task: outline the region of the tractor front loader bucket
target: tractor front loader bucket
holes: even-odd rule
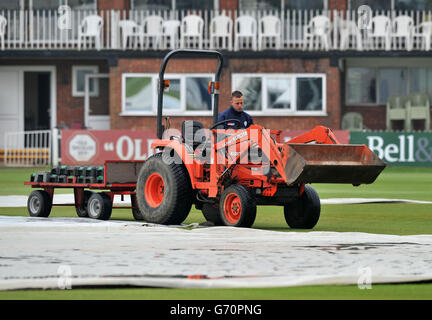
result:
[[[288,146],[289,156],[284,168],[287,184],[302,183],[344,183],[356,185],[373,183],[386,165],[382,160],[365,145],[322,144],[285,144]]]

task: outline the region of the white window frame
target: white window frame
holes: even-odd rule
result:
[[[93,74],[98,74],[99,72],[99,66],[95,65],[73,65],[72,68],[72,96],[75,97],[84,97],[85,93],[83,89],[83,91],[78,91],[77,86],[77,72],[81,70],[91,70],[95,73]],[[93,81],[93,91],[90,91],[90,97],[98,97],[99,95],[99,85],[98,81]]]
[[[120,114],[122,116],[153,116],[157,115],[158,86],[159,74],[155,73],[123,73],[122,76],[122,110]],[[143,111],[127,110],[126,105],[126,79],[132,77],[146,77],[152,79],[152,111]],[[186,110],[186,101],[187,95],[186,78],[202,78],[207,77],[214,81],[214,74],[206,73],[189,73],[185,74],[181,73],[166,73],[163,79],[169,80],[180,79],[180,109],[176,110],[164,109],[163,111],[164,115],[179,116],[185,115],[192,116],[211,116],[213,111],[212,110],[194,111],[190,111]],[[213,97],[212,95],[211,105],[213,108]]]
[[[276,116],[280,115],[295,116],[327,116],[326,105],[327,100],[326,95],[326,74],[322,73],[232,73],[232,77],[231,81],[232,85],[232,91],[237,90],[234,86],[235,81],[237,77],[261,77],[262,92],[265,92],[261,96],[262,111],[250,110],[246,110],[250,115],[257,116]],[[322,78],[322,98],[323,102],[321,111],[307,111],[297,110],[297,78],[303,78],[301,77],[316,78]],[[268,107],[267,102],[267,80],[271,78],[291,79],[291,91],[292,97],[290,109],[273,109]]]

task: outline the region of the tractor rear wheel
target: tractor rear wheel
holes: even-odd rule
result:
[[[223,225],[223,222],[220,215],[219,210],[219,206],[216,204],[204,203],[202,207],[202,211],[204,218],[205,216],[206,221],[212,222],[215,226],[218,226]]]
[[[152,223],[163,224],[167,225],[180,224],[185,220],[189,213],[193,202],[193,192],[188,172],[184,164],[165,161],[161,152],[146,160],[139,173],[138,177],[136,190],[138,207],[145,221]]]
[[[234,184],[225,189],[220,199],[220,216],[224,225],[238,227],[251,227],[255,221],[256,215],[256,201],[252,194],[242,185]]]
[[[309,185],[305,185],[304,191],[301,197],[292,203],[284,206],[284,213],[285,219],[287,223],[291,228],[300,229],[312,229],[317,223],[319,219],[320,215],[320,208],[321,208],[319,196],[315,189]]]

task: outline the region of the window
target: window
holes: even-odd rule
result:
[[[169,89],[164,94],[163,104],[165,114],[177,115],[184,114],[210,115],[212,108],[212,98],[208,91],[208,83],[213,80],[214,76],[209,74],[165,74],[165,79],[170,81]],[[123,114],[132,114],[155,115],[157,112],[157,102],[158,88],[157,84],[159,80],[158,74],[123,74],[122,88]]]
[[[347,105],[369,105],[374,104],[385,105],[389,97],[394,94],[406,95],[411,93],[422,92],[429,94],[432,99],[432,67],[418,68],[420,67],[408,67],[404,68],[390,67],[377,67],[373,68],[357,67],[348,67],[346,77],[346,98],[345,100]]]
[[[194,9],[197,10],[212,10],[218,8],[219,0],[193,1],[195,0],[132,0],[132,9],[149,10],[169,10],[173,9],[182,10]]]
[[[97,5],[96,4],[96,0],[30,0],[30,7],[35,10],[44,9],[48,9],[57,10],[59,6],[63,5],[67,5],[71,7],[73,9],[96,9]]]
[[[378,75],[379,81],[379,104],[385,104],[390,96],[394,94],[399,94],[406,95],[407,93],[408,80],[407,79],[407,69],[395,68],[381,68]]]
[[[297,111],[321,111],[323,103],[322,99],[323,97],[322,92],[323,92],[322,88],[323,84],[322,78],[310,77],[297,77]]]
[[[284,0],[284,8],[288,10],[321,10],[326,9],[327,5],[327,1],[325,0],[310,0],[306,1],[302,0]]]
[[[84,84],[86,74],[94,74],[98,73],[98,66],[72,66],[72,96],[77,97],[84,97],[85,82]],[[99,95],[98,81],[95,79],[90,79],[89,84],[89,89],[91,98]]]
[[[123,97],[123,110],[126,110],[130,112],[152,112],[155,101],[155,82],[152,75],[137,75],[131,74],[126,77],[123,77],[123,83],[122,87]]]
[[[399,10],[431,10],[432,8],[432,2],[429,0],[394,0],[394,9]]]
[[[233,74],[233,86],[232,90],[238,90],[242,92],[245,98],[245,110],[259,115],[266,114],[272,115],[279,114],[303,114],[324,115],[326,110],[325,105],[325,74]]]
[[[372,68],[349,68],[347,72],[346,100],[347,104],[369,104],[376,103],[376,69]]]
[[[432,68],[412,68],[410,71],[410,93],[423,92],[428,93],[431,99],[432,99]]]
[[[349,2],[350,6],[349,10],[353,10],[357,11],[358,8],[362,5],[368,5],[373,11],[390,10],[392,9],[392,0],[352,0]]]
[[[282,1],[280,0],[240,0],[239,3],[239,8],[242,10],[280,10],[281,8]]]

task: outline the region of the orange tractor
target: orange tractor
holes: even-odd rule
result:
[[[139,171],[136,187],[137,204],[143,219],[149,222],[164,224],[180,224],[186,219],[193,204],[202,211],[206,220],[216,225],[243,227],[250,227],[255,222],[257,205],[279,205],[284,207],[284,214],[287,224],[293,228],[313,228],[320,219],[320,200],[317,193],[308,183],[346,183],[356,185],[372,183],[386,166],[366,145],[341,145],[330,129],[320,126],[285,143],[280,142],[280,130],[270,130],[258,125],[253,125],[246,129],[229,130],[219,129],[226,122],[238,123],[235,119],[218,122],[218,94],[220,74],[223,64],[223,56],[218,51],[196,50],[174,50],[167,54],[162,63],[159,78],[157,126],[157,139],[151,144],[156,153],[146,160]],[[170,58],[179,55],[195,55],[216,57],[219,61],[214,81],[209,84],[209,90],[213,97],[213,126],[206,130],[199,121],[187,120],[183,122],[181,134],[170,134],[162,124],[163,92],[169,84],[164,78],[165,69]]]

